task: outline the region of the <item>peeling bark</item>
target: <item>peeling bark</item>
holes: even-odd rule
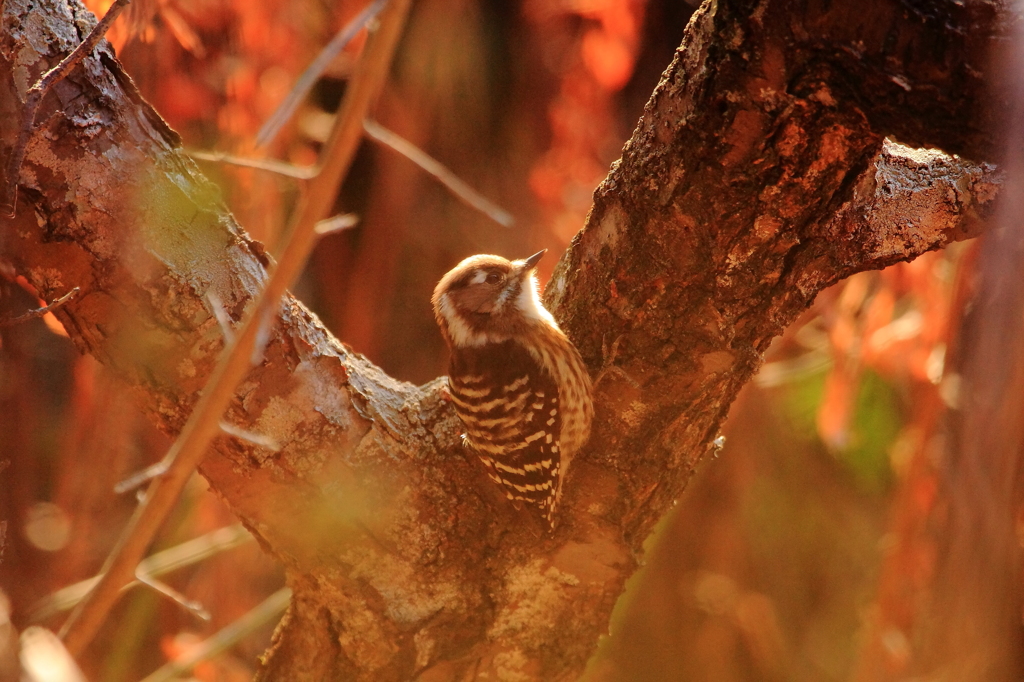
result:
[[[787,2],[707,2],[697,13],[621,158],[595,193],[593,211],[546,289],[548,303],[586,358],[597,383],[597,418],[591,444],[573,463],[558,531],[549,537],[538,520],[512,509],[457,443],[458,423],[437,380],[420,388],[394,380],[330,336],[298,301],[286,299],[263,360],[240,387],[227,420],[286,445],[277,453],[222,436],[200,470],[266,549],[283,563],[295,595],[260,679],[456,680],[488,673],[491,679],[574,679],[590,656],[654,523],[668,511],[714,443],[730,402],[758,368],[767,345],[827,286],[860,270],[883,267],[978,233],[998,188],[993,167],[882,142],[887,134],[985,158],[995,147],[983,98],[985,53],[1000,19],[991,3],[931,3],[929,17],[900,2],[839,0],[795,11]],[[138,94],[107,46],[102,48],[46,97],[21,175],[17,217],[0,223],[0,263],[23,275],[49,300],[78,285],[82,293],[56,313],[79,348],[116,370],[159,426],[173,434],[181,427],[223,344],[208,297],[215,293],[235,322],[264,279],[268,256],[233,220],[213,187],[178,148],[177,138]],[[21,93],[79,40],[93,20],[77,3],[5,0],[1,42],[0,139],[10,144]]]

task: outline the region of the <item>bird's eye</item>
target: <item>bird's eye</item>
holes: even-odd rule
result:
[[[492,272],[487,275],[486,280],[487,284],[495,284],[501,281],[502,277],[499,273]]]

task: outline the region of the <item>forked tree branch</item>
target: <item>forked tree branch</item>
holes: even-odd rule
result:
[[[939,2],[927,18],[887,0],[841,0],[797,12],[784,1],[721,2],[699,9],[620,160],[596,192],[594,208],[545,292],[552,309],[581,349],[598,383],[596,433],[569,477],[560,528],[554,535],[508,506],[457,444],[458,427],[438,380],[420,388],[395,381],[330,336],[298,301],[287,298],[262,362],[242,383],[226,417],[233,425],[284,445],[275,453],[238,439],[219,438],[200,471],[265,547],[285,565],[294,598],[261,674],[263,679],[449,680],[486,672],[491,679],[572,679],[583,669],[654,523],[668,511],[714,442],[732,399],[757,368],[768,345],[826,286],[860,270],[884,267],[977,233],[997,191],[993,169],[940,154],[882,144],[887,134],[984,158],[997,146],[983,124],[995,115],[982,107],[986,49],[999,22],[990,4]],[[158,424],[173,434],[182,428],[223,344],[210,293],[235,320],[264,283],[268,258],[238,225],[107,51],[59,84],[45,102],[23,168],[17,217],[0,224],[0,257],[48,297],[80,285],[82,294],[56,312],[77,345],[120,373]],[[0,49],[4,73],[40,72],[78,39],[71,17],[58,1],[6,0]],[[0,89],[0,108],[16,110],[15,78]],[[0,118],[2,140],[12,139],[9,116]]]
[[[391,0],[383,13],[378,30],[368,40],[366,52],[350,82],[323,155],[318,174],[309,180],[288,227],[286,244],[251,304],[241,313],[238,334],[230,334],[209,378],[182,430],[163,461],[159,471],[105,563],[98,583],[69,617],[61,632],[71,654],[79,655],[90,642],[124,586],[138,576],[135,570],[216,435],[221,432],[221,419],[238,386],[261,353],[260,338],[267,336],[283,295],[301,273],[317,239],[318,223],[326,218],[339,187],[353,160],[362,134],[363,121],[384,82],[405,20],[410,0]]]

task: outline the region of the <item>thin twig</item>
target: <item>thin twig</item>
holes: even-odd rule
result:
[[[69,302],[80,290],[79,286],[74,288],[47,306],[31,310],[19,316],[5,320],[0,320],[0,328],[4,328],[16,325],[34,319],[41,317],[52,311],[57,309]]]
[[[317,174],[318,168],[314,166],[300,166],[272,159],[253,159],[217,151],[185,150],[189,155],[195,159],[206,161],[224,163],[270,172],[287,177],[302,180],[309,180]]]
[[[504,227],[511,227],[514,223],[514,218],[506,211],[496,205],[467,184],[446,167],[410,142],[372,120],[368,119],[363,122],[365,132],[369,138],[384,145],[407,158],[441,183],[466,204],[484,214]]]
[[[189,650],[186,654],[163,666],[144,678],[142,682],[165,682],[179,679],[191,671],[198,663],[211,658],[231,647],[256,630],[274,619],[287,608],[292,594],[291,590],[286,587],[274,593],[257,606],[235,621]]]
[[[217,321],[226,344],[231,342],[234,337],[234,332],[231,326],[231,320],[220,298],[213,290],[207,292],[206,297],[211,306],[214,316]]]
[[[259,322],[250,356],[250,362],[251,366],[257,366],[263,363],[265,350],[270,341],[274,325],[277,319],[276,311],[268,308],[263,313],[262,317]]]
[[[254,540],[253,536],[247,532],[241,524],[223,527],[156,553],[142,560],[136,570],[152,578],[161,576],[179,569],[190,566],[220,553]],[[61,612],[69,610],[79,603],[95,585],[99,580],[99,575],[87,579],[60,589],[40,600],[29,609],[28,623],[40,623]],[[137,585],[138,581],[134,581],[125,587],[126,590]]]
[[[286,290],[301,271],[318,237],[315,228],[320,219],[328,215],[342,180],[348,170],[362,136],[362,122],[385,79],[411,0],[391,0],[381,15],[378,29],[372,33],[347,89],[330,138],[323,151],[322,173],[311,180],[292,217],[287,232],[289,238],[259,298],[248,306],[235,339],[224,348],[209,381],[178,438],[164,459],[167,471],[151,483],[144,498],[103,567],[102,576],[96,586],[70,616],[62,631],[67,648],[75,655],[80,655],[103,623],[124,585],[132,580],[136,566],[214,438],[220,431],[220,421],[240,382],[251,369],[250,359],[265,318],[275,318]]]
[[[348,229],[358,224],[360,218],[355,214],[341,214],[325,219],[318,222],[315,229],[319,236],[324,236]]]
[[[376,0],[341,29],[298,79],[291,91],[259,131],[255,141],[256,147],[262,147],[272,141],[300,104],[304,100],[323,73],[335,58],[359,32],[366,25],[383,10],[388,0]]]
[[[166,472],[168,468],[166,460],[162,460],[128,476],[114,485],[113,492],[118,495],[123,494],[136,489],[158,477]]]
[[[208,622],[213,619],[211,615],[197,600],[189,599],[172,587],[154,577],[148,575],[140,570],[136,570],[136,578],[139,583],[173,602],[187,612],[201,620]]]
[[[17,198],[17,184],[20,171],[34,127],[36,114],[44,96],[50,88],[69,74],[71,70],[89,54],[103,37],[115,19],[131,0],[115,0],[106,13],[89,34],[71,53],[43,75],[27,92],[18,137],[11,151],[5,171],[5,179],[0,197],[0,211],[10,217],[14,217]]]
[[[251,432],[233,425],[225,421],[220,421],[220,428],[224,433],[231,436],[258,446],[271,451],[276,452],[280,450],[280,445],[274,440],[268,436]]]
[[[407,140],[373,120],[367,119],[364,123],[364,131],[368,138],[404,156],[433,177],[467,205],[479,211],[504,227],[511,227],[516,221],[512,215],[486,198],[441,163]],[[190,156],[200,160],[230,164],[273,173],[286,177],[303,180],[313,177],[320,171],[316,166],[300,166],[272,159],[253,159],[221,152],[189,150]]]

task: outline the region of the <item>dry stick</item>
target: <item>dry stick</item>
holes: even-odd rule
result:
[[[167,462],[165,457],[165,459],[147,467],[140,471],[134,473],[114,485],[113,491],[116,495],[120,495],[140,487],[162,475],[167,472]]]
[[[113,486],[113,493],[120,495],[135,490],[167,472],[167,463],[165,459],[130,475]],[[242,429],[222,420],[219,425],[220,430],[226,435],[237,438],[271,451],[276,452],[280,450],[279,444],[271,438]]]
[[[74,288],[50,304],[41,308],[31,310],[19,316],[5,320],[0,320],[0,328],[10,327],[27,321],[33,319],[41,317],[59,308],[71,300],[80,290],[79,286]]]
[[[160,595],[168,599],[190,614],[203,621],[208,622],[212,620],[212,616],[199,601],[189,599],[169,585],[138,570],[135,577],[139,583]]]
[[[17,198],[17,183],[21,168],[34,127],[35,118],[42,100],[49,89],[69,74],[71,70],[89,54],[103,37],[113,22],[131,0],[116,0],[82,43],[77,46],[72,52],[54,67],[45,73],[27,92],[19,134],[7,163],[5,180],[0,198],[0,211],[10,217],[14,217]]]
[[[514,223],[514,217],[484,197],[442,164],[410,142],[371,119],[366,119],[364,123],[364,131],[372,139],[384,145],[407,158],[444,185],[457,197],[473,208],[483,213],[504,227],[511,227]]]
[[[264,146],[274,139],[285,123],[289,120],[300,103],[309,94],[316,82],[335,58],[361,29],[383,10],[388,0],[376,0],[343,28],[320,53],[298,79],[287,97],[266,122],[257,134],[255,143],[258,148]]]
[[[226,344],[231,342],[234,337],[234,331],[232,327],[230,318],[220,298],[215,292],[211,290],[205,295],[210,305],[215,318],[217,321]]]
[[[341,181],[348,169],[362,136],[362,121],[385,80],[394,50],[411,0],[391,0],[381,16],[379,27],[370,37],[345,96],[330,139],[324,150],[325,160],[321,174],[311,180],[290,222],[288,233],[290,237],[259,299],[249,307],[236,339],[225,348],[211,377],[188,421],[165,459],[167,471],[151,483],[144,498],[106,562],[99,582],[69,618],[62,631],[66,645],[73,655],[80,656],[95,634],[115,602],[122,587],[133,579],[135,568],[213,439],[220,431],[220,421],[239,383],[251,369],[250,360],[262,322],[268,312],[278,313],[283,294],[302,268],[317,238],[315,227],[320,218],[328,214]]]
[[[185,567],[196,564],[220,553],[253,541],[253,536],[240,524],[224,527],[156,553],[141,561],[136,572],[152,577],[158,577]],[[41,599],[29,609],[27,619],[30,624],[38,624],[61,612],[70,610],[83,599],[99,580],[100,576],[95,576],[63,588]],[[125,586],[125,590],[135,586],[137,581]]]
[[[253,159],[223,152],[186,149],[186,153],[194,159],[205,161],[224,163],[270,172],[286,177],[302,180],[307,180],[316,176],[318,171],[317,166],[298,166],[293,164],[272,159]]]
[[[407,140],[376,122],[368,119],[364,123],[364,131],[370,139],[406,157],[424,171],[433,177],[466,204],[484,214],[504,227],[511,227],[515,222],[512,215],[483,196],[441,163]],[[300,180],[314,177],[318,171],[317,166],[300,166],[272,159],[253,159],[217,151],[188,150],[189,155],[198,160],[225,163],[273,173],[286,177]]]
[[[180,679],[202,661],[212,658],[240,641],[246,636],[272,620],[286,609],[291,597],[291,590],[283,587],[244,615],[212,636],[198,644],[182,656],[158,669],[142,680],[142,682],[164,682]]]
[[[319,221],[316,226],[315,230],[318,236],[324,236],[346,230],[351,228],[358,224],[359,220],[358,216],[354,214],[341,214]]]
[[[280,444],[272,438],[268,436],[251,432],[233,425],[225,421],[220,421],[220,430],[227,435],[231,436],[275,453],[281,449]]]

